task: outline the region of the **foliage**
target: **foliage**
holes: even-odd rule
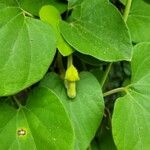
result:
[[[32,1],[28,0],[0,0],[0,101],[0,149],[7,150],[27,150],[41,149],[48,150],[84,150],[88,149],[97,150],[148,150],[150,146],[150,89],[150,31],[150,4],[148,0],[69,0],[36,0]]]

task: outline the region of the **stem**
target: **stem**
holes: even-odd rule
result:
[[[107,78],[112,66],[112,63],[110,63],[107,68],[103,77],[102,81],[101,82],[101,86],[103,87],[107,79]]]
[[[68,57],[68,61],[67,65],[68,69],[72,64],[73,62],[73,58],[72,55],[69,55]]]
[[[120,92],[127,92],[126,88],[125,87],[122,87],[118,88],[108,91],[103,94],[104,97],[114,94]]]
[[[128,18],[131,6],[132,2],[132,0],[127,0],[125,10],[123,16],[124,21],[126,22]],[[104,93],[103,96],[105,97],[115,93],[122,92],[127,92],[126,88],[124,87],[119,87],[121,88],[117,88]],[[106,70],[106,71],[101,84],[103,86],[104,85],[110,70],[112,65],[112,63],[110,63],[107,69]]]
[[[131,6],[132,0],[127,0],[125,10],[123,16],[124,21],[126,22],[127,21],[130,10]]]
[[[60,73],[63,77],[65,74],[65,70],[63,65],[62,58],[61,54],[58,52],[57,57],[57,65]]]
[[[16,97],[17,96],[13,96],[13,100],[14,99],[16,103],[19,108],[22,107],[21,103],[19,101]]]

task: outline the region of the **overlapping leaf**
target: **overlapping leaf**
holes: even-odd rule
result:
[[[56,74],[52,73],[48,74],[43,81],[42,80],[41,86],[45,86],[49,88],[55,92],[60,98],[69,114],[71,120],[72,120],[75,132],[76,138],[76,142],[75,149],[84,150],[88,147],[91,141],[95,134],[97,129],[99,126],[103,115],[103,111],[104,107],[102,94],[100,85],[93,75],[89,73],[84,72],[80,74],[80,81],[77,82],[77,95],[75,99],[69,99],[66,94],[66,90],[64,86],[64,81],[61,80]]]
[[[113,116],[112,127],[113,125],[113,136],[116,144],[118,148],[118,150],[138,150],[136,149],[144,150],[148,150],[150,146],[150,127],[149,129],[150,123],[150,89],[150,68],[149,70],[150,62],[150,43],[143,43],[136,46],[135,45],[134,52],[132,62],[132,81],[130,86],[126,89],[127,94],[125,96],[118,99],[115,105]]]
[[[0,104],[0,123],[1,121],[0,128],[0,149],[7,150],[5,149],[18,150],[18,149],[25,150],[27,149],[32,150],[39,150],[43,149],[45,150],[50,149],[57,150],[55,149],[73,150],[74,142],[74,135],[69,118],[63,106],[60,101],[55,94],[46,88],[38,88],[32,92],[29,98],[26,106],[22,107],[18,110],[15,109],[5,104]]]
[[[43,6],[40,10],[39,15],[41,20],[47,23],[52,26],[55,34],[57,38],[57,47],[60,53],[64,56],[66,56],[70,55],[73,51],[70,45],[65,41],[60,32],[60,30],[59,25],[61,20],[61,16],[59,12],[54,6],[50,5],[47,5]]]
[[[108,2],[109,1],[103,0],[93,0],[91,4],[91,0],[86,0],[81,3],[81,4],[74,7],[70,20],[71,20],[69,23],[61,21],[61,31],[66,41],[73,47],[78,51],[84,54],[90,55],[98,59],[108,61],[129,60],[131,59],[131,43],[130,38],[127,27],[126,26],[120,14],[115,7]]]

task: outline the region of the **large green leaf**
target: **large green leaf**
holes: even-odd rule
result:
[[[0,67],[0,96],[10,95],[15,93],[27,87],[40,80],[44,75],[53,59],[55,52],[56,46],[56,42],[54,34],[50,26],[42,22],[35,19],[24,16],[23,11],[16,7],[3,6],[0,10]]]
[[[62,21],[60,26],[62,34],[67,42],[78,51],[84,54],[90,55],[100,60],[111,61],[126,60],[130,60],[131,58],[131,49],[132,47],[130,38],[128,30],[120,14],[117,10],[112,4],[105,0],[93,0],[91,4],[91,0],[86,0],[81,3],[81,4],[76,6],[73,10],[70,21],[69,23]]]
[[[5,104],[0,105],[0,141],[0,149],[7,150],[9,149],[14,150],[28,150],[26,149],[33,150],[46,150],[50,149],[55,150],[73,150],[74,142],[74,136],[72,127],[68,116],[63,106],[60,101],[53,92],[46,88],[39,88],[34,90],[29,97],[27,105],[17,110]],[[25,132],[22,136],[21,132]]]
[[[150,25],[150,4],[149,4],[143,0],[133,0],[132,5],[129,16],[127,22],[128,25],[131,33],[132,41],[137,42],[135,43],[139,42],[150,41],[150,29],[149,31]]]
[[[150,86],[150,68],[149,70],[150,64],[150,43],[143,43],[136,46],[135,45],[134,52],[132,62],[132,79],[131,84],[126,90],[127,94],[123,97],[119,98],[115,104],[112,123],[113,129],[113,136],[116,144],[118,148],[118,150],[148,150],[150,146],[150,108],[150,90],[149,92]]]
[[[48,74],[43,81],[42,80],[41,86],[45,86],[49,88],[55,92],[60,98],[69,114],[74,126],[76,138],[76,145],[75,149],[85,150],[87,148],[95,134],[97,129],[100,124],[103,115],[103,111],[104,107],[102,94],[100,85],[93,75],[89,73],[84,72],[80,74],[80,80],[77,84],[77,95],[75,99],[69,99],[66,94],[66,90],[64,86],[64,81],[59,78],[60,77],[53,73]]]

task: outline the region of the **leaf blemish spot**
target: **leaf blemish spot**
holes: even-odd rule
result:
[[[18,129],[17,132],[18,137],[19,136],[23,136],[26,135],[26,130],[24,129]]]

